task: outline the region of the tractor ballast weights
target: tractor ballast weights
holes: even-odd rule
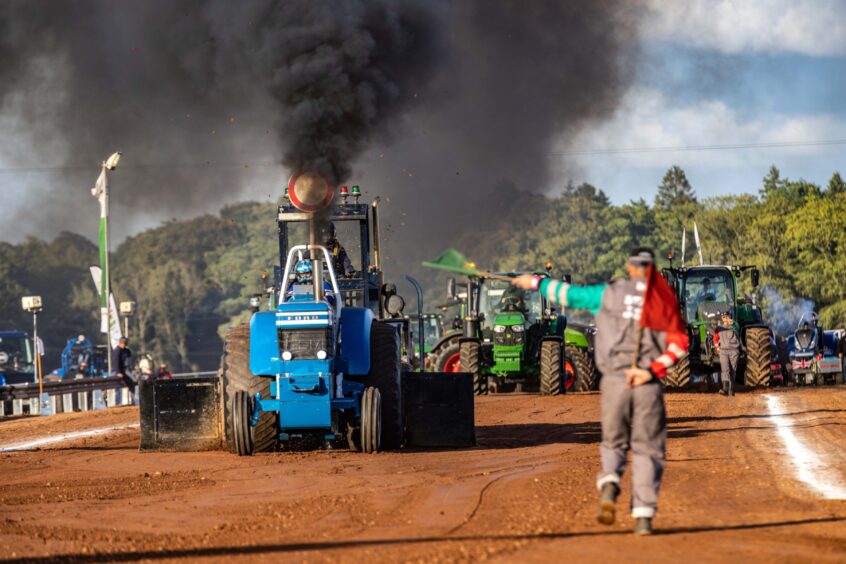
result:
[[[472,377],[468,374],[436,374],[409,371],[413,352],[403,303],[394,286],[383,281],[378,223],[378,199],[369,205],[359,202],[360,190],[353,186],[351,204],[347,188],[340,188],[341,201],[330,208],[335,190],[320,174],[304,173],[292,176],[278,211],[279,249],[285,268],[277,269],[272,286],[263,289],[269,307],[262,312],[253,298],[251,321],[227,331],[219,375],[210,379],[162,380],[146,384],[141,391],[141,450],[203,450],[225,448],[242,456],[283,447],[344,446],[367,453],[403,447],[462,447],[475,445]],[[296,265],[305,259],[311,262],[311,280],[295,280]]]

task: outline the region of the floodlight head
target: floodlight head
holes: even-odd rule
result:
[[[121,156],[122,152],[115,152],[105,161],[104,166],[109,170],[114,170],[117,166]]]
[[[22,308],[26,311],[32,313],[36,313],[42,310],[42,300],[41,296],[28,296],[22,298]]]
[[[136,308],[136,303],[133,301],[127,301],[125,302],[121,302],[119,306],[119,310],[122,315],[126,316],[130,316],[134,315]]]

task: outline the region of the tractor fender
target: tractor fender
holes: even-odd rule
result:
[[[250,362],[250,370],[253,375],[271,375],[280,373],[280,366],[279,337],[277,331],[275,310],[254,313],[250,322],[249,340]]]
[[[438,340],[429,350],[430,354],[431,353],[438,350],[441,348],[446,348],[451,341],[463,337],[463,333],[459,331],[455,331],[445,335]]]
[[[341,341],[338,370],[346,374],[362,376],[366,375],[370,372],[371,360],[371,346],[370,342],[371,326],[375,319],[373,312],[368,308],[345,307],[341,310],[340,321],[340,337]]]
[[[567,327],[564,333],[564,340],[567,344],[586,349],[590,347],[590,344],[587,338],[583,332]]]

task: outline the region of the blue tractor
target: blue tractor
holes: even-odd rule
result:
[[[107,346],[101,345],[95,345],[82,334],[78,337],[69,339],[61,354],[62,368],[58,371],[54,371],[63,379],[73,379],[77,377],[94,377],[108,374]]]
[[[277,213],[281,267],[276,267],[274,277],[263,277],[262,291],[251,299],[253,310],[250,322],[230,328],[226,334],[219,376],[214,385],[207,381],[178,379],[152,382],[153,392],[141,390],[141,450],[197,450],[215,448],[214,429],[222,431],[222,446],[242,456],[284,448],[344,447],[369,453],[408,446],[466,446],[474,443],[472,380],[465,374],[412,373],[410,363],[414,353],[410,340],[409,321],[403,314],[404,303],[393,284],[383,283],[378,225],[378,199],[371,204],[359,203],[360,189],[340,187],[340,201],[329,207],[335,190],[318,174],[306,173],[293,176]],[[296,275],[305,262],[311,275],[305,280]],[[217,397],[219,407],[215,421],[212,397]]]
[[[789,336],[787,340],[787,346],[789,362],[787,368],[791,379],[796,386],[807,385],[842,384],[844,375],[843,355],[845,342],[842,330],[830,331],[824,330],[816,314],[812,312],[810,316],[802,315],[793,335]]]

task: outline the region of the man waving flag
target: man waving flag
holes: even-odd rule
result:
[[[588,309],[595,313],[597,331],[595,345],[596,364],[601,373],[601,412],[602,442],[600,447],[601,471],[596,482],[600,493],[599,522],[606,525],[614,523],[616,501],[619,494],[628,450],[632,450],[633,473],[632,514],[636,521],[634,532],[640,535],[651,534],[653,518],[657,509],[657,498],[665,463],[666,420],[661,379],[687,351],[688,338],[674,293],[656,270],[653,250],[643,247],[632,250],[626,265],[628,277],[608,284],[580,287],[561,281],[530,275],[521,275],[512,282],[521,288],[540,290],[549,300],[571,308]]]

